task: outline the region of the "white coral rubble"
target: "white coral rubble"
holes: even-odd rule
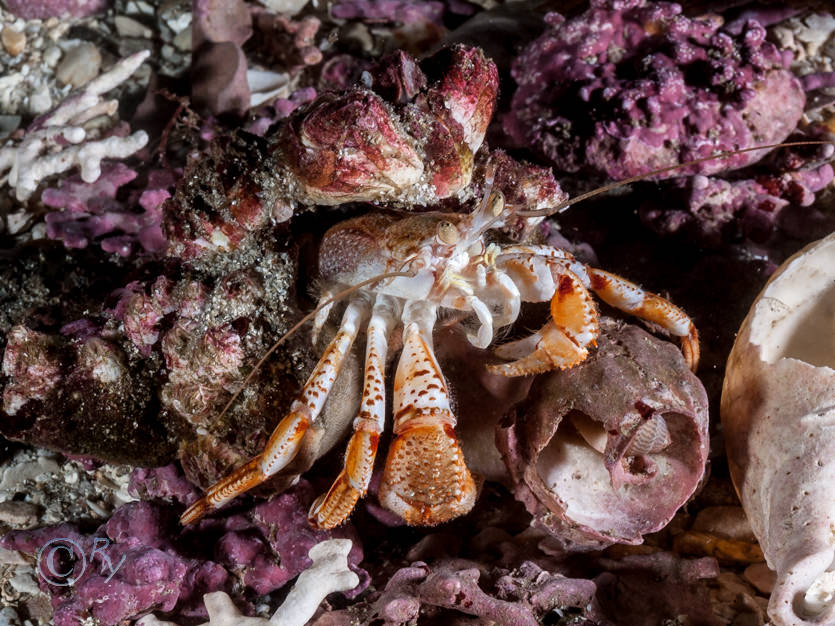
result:
[[[79,166],[84,182],[94,182],[101,175],[101,161],[106,158],[120,159],[132,155],[147,144],[148,136],[143,130],[124,137],[113,135],[101,138],[91,137],[91,132],[86,125],[100,117],[114,115],[118,107],[117,100],[102,100],[102,95],[127,80],[149,55],[149,51],[141,51],[121,60],[110,70],[91,81],[81,90],[70,95],[52,111],[35,120],[19,140],[11,139],[0,150],[0,186],[6,183],[15,190],[16,199],[26,201],[36,190],[41,181],[53,175]]]

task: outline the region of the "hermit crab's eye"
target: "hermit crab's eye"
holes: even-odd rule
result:
[[[449,245],[455,245],[459,239],[459,232],[455,225],[448,221],[443,221],[438,224],[436,236],[441,243]]]
[[[504,209],[504,197],[501,191],[495,190],[491,193],[489,200],[488,210],[494,217],[498,217]]]

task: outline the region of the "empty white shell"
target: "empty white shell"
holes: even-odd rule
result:
[[[799,252],[781,266],[757,298],[742,325],[727,364],[721,404],[721,414],[732,478],[769,566],[778,573],[769,604],[769,615],[776,626],[803,626],[835,623],[835,232]]]

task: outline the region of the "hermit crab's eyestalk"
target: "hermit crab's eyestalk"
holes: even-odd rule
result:
[[[460,236],[458,230],[455,225],[448,221],[443,221],[438,224],[436,237],[441,243],[447,245],[454,245],[458,243]]]

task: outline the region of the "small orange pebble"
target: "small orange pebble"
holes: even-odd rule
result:
[[[702,556],[714,556],[721,564],[746,564],[764,562],[764,557],[761,549],[756,542],[726,539],[709,533],[694,531],[687,531],[673,538],[673,550],[681,555]]]

